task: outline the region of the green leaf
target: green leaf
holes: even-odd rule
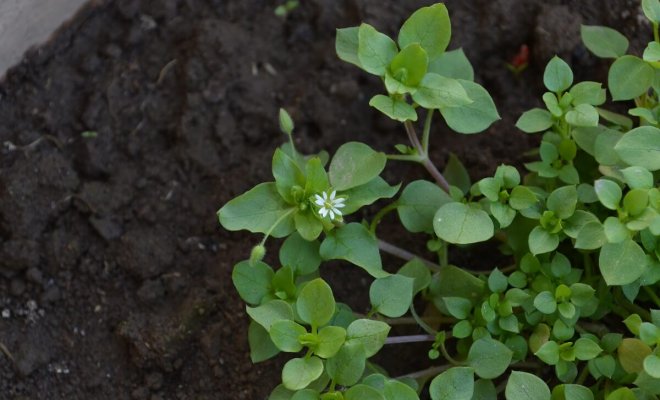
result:
[[[462,203],[455,202],[446,204],[440,207],[436,213],[433,222],[434,230],[438,237],[451,243],[458,244],[468,244],[486,241],[492,237],[494,233],[494,227],[492,221],[486,212]]]
[[[550,111],[552,115],[558,118],[563,115],[564,111],[559,105],[557,97],[553,92],[547,92],[543,94],[542,98],[545,104],[548,111]]]
[[[659,23],[660,21],[660,2],[657,0],[642,0],[642,9],[647,18],[652,22]]]
[[[617,58],[623,56],[627,51],[629,43],[626,37],[617,31],[611,28],[602,26],[593,26],[581,25],[581,34],[582,40],[586,47],[595,55],[602,58]]]
[[[573,84],[573,73],[569,65],[559,57],[554,56],[546,66],[544,73],[543,80],[544,84],[548,90],[558,93],[567,89]]]
[[[336,326],[328,326],[321,329],[318,334],[319,343],[313,350],[316,355],[322,358],[329,358],[334,356],[345,342],[347,334],[346,330],[344,328]]]
[[[299,234],[294,233],[285,240],[279,252],[279,260],[282,265],[291,267],[297,275],[307,275],[316,271],[321,263],[321,258],[319,254],[320,245],[318,241],[305,241]]]
[[[473,333],[473,329],[472,325],[469,320],[462,320],[455,324],[452,329],[452,335],[456,338],[461,339],[469,337]]]
[[[402,99],[396,99],[383,95],[376,95],[370,100],[369,105],[382,112],[390,118],[402,122],[409,121],[417,121],[417,113],[413,107]]]
[[[429,59],[426,51],[421,47],[419,43],[411,43],[402,49],[393,59],[389,66],[389,71],[396,80],[407,86],[413,87],[417,87],[427,73],[428,63]]]
[[[306,329],[302,326],[290,320],[281,320],[272,324],[269,332],[271,340],[279,350],[287,352],[299,352],[303,347],[299,340],[299,337],[307,333]]]
[[[604,222],[603,226],[605,236],[608,242],[613,243],[619,243],[629,238],[629,231],[621,221],[616,217],[608,217]]]
[[[548,291],[543,291],[536,296],[534,300],[534,305],[536,309],[544,314],[552,314],[556,311],[557,307],[557,303],[552,293]]]
[[[529,133],[541,132],[546,130],[553,126],[554,122],[552,115],[548,111],[538,108],[534,108],[534,109],[524,112],[520,117],[516,123],[516,127],[524,132]]]
[[[613,100],[630,100],[646,92],[651,86],[653,82],[655,74],[654,68],[640,58],[633,56],[627,55],[619,58],[614,62],[610,68],[608,76],[608,84]]]
[[[352,322],[347,329],[347,341],[356,341],[362,343],[367,358],[376,354],[383,346],[390,330],[390,326],[384,322],[367,319],[359,319]]]
[[[333,259],[342,259],[350,262],[364,269],[372,276],[377,278],[386,276],[389,274],[383,270],[377,241],[364,226],[358,223],[350,223],[330,232],[321,245],[320,250],[321,257],[326,260]]]
[[[649,189],[653,187],[653,175],[650,171],[645,168],[636,166],[631,166],[620,171],[623,175],[627,185],[632,189]]]
[[[362,376],[365,368],[366,358],[365,348],[361,342],[353,341],[344,342],[344,344],[336,355],[327,361],[326,366],[326,370],[328,374],[337,384],[345,386],[351,386],[357,383]]]
[[[512,371],[507,383],[505,391],[505,396],[507,400],[551,400],[551,394],[549,389],[545,382],[540,378],[530,373],[518,371]]]
[[[471,400],[497,400],[497,392],[495,386],[491,380],[479,379],[475,383],[473,396]]]
[[[539,202],[536,196],[532,190],[524,186],[517,186],[512,189],[509,199],[509,204],[513,209],[518,210],[523,210],[528,208]]]
[[[359,65],[366,71],[372,74],[380,76],[384,76],[386,71],[392,60],[398,52],[396,44],[393,40],[386,35],[377,31],[373,26],[364,23],[359,26],[358,33],[358,55]]]
[[[470,62],[461,48],[449,51],[443,53],[434,59],[430,60],[428,71],[430,73],[435,73],[446,77],[456,79],[462,79],[470,81],[474,81],[474,73],[473,68]]]
[[[459,80],[449,78],[433,73],[427,73],[412,96],[413,100],[423,107],[430,109],[439,109],[447,107],[454,107],[465,106],[473,103],[466,90]]]
[[[433,378],[429,388],[429,392],[432,400],[471,400],[474,392],[474,372],[473,368],[467,367],[453,367]]]
[[[282,382],[287,389],[297,391],[305,388],[312,382],[321,376],[324,368],[321,359],[313,356],[309,358],[295,358],[288,361],[284,366],[282,372]]]
[[[506,276],[497,268],[495,268],[488,277],[488,285],[490,290],[494,293],[503,293],[507,289],[508,285],[508,281]]]
[[[315,214],[313,210],[308,208],[307,210],[298,212],[294,216],[294,221],[296,230],[303,239],[307,241],[313,241],[317,239],[323,230],[323,224]]]
[[[271,284],[274,274],[273,270],[266,264],[262,262],[257,262],[252,265],[249,261],[242,261],[234,266],[232,274],[232,280],[240,296],[246,303],[255,304],[259,304],[264,297],[271,292]]]
[[[244,229],[254,233],[268,233],[272,236],[278,238],[287,236],[294,230],[292,214],[292,209],[280,196],[274,182],[268,182],[259,184],[247,192],[229,201],[217,213],[221,225],[227,230],[235,231]]]
[[[464,194],[468,192],[471,185],[471,182],[469,174],[467,170],[455,154],[451,153],[450,152],[449,157],[444,169],[443,174],[449,183],[449,184],[454,186],[460,189]]]
[[[577,340],[574,345],[575,355],[578,360],[588,361],[595,358],[603,352],[603,349],[594,341],[588,338],[583,337]]]
[[[660,356],[652,354],[645,357],[643,363],[644,371],[653,378],[660,379]]]
[[[561,219],[566,219],[573,215],[578,201],[576,187],[571,185],[572,186],[567,186],[561,187],[555,190],[548,196],[547,203],[547,208],[551,211],[553,211],[556,216]]]
[[[344,400],[385,400],[382,394],[376,389],[370,386],[363,384],[358,384],[348,389],[344,394]]]
[[[448,314],[448,311],[443,301],[436,301],[445,297],[461,297],[469,299],[474,303],[485,294],[486,285],[484,281],[456,266],[448,265],[441,268],[439,272],[434,275],[429,289],[431,297],[435,300],[434,303],[443,314]]]
[[[628,239],[618,243],[607,243],[602,247],[599,258],[599,263],[601,272],[606,283],[610,286],[630,284],[640,277],[646,269],[647,263],[647,259],[643,249],[632,239]]]
[[[290,400],[318,400],[319,398],[319,393],[317,390],[311,389],[304,389],[299,391],[298,391],[292,396]]]
[[[272,164],[272,173],[275,179],[278,192],[287,202],[293,203],[292,187],[297,186],[304,187],[305,183],[305,177],[297,162],[282,150],[278,148],[273,155]]]
[[[294,317],[293,310],[287,302],[280,300],[273,300],[254,308],[247,306],[246,311],[250,317],[268,331],[275,322],[282,320],[293,320]]]
[[[598,126],[599,115],[595,107],[589,104],[579,104],[572,110],[567,112],[565,118],[567,123],[573,126],[580,127],[594,127]]]
[[[631,373],[638,373],[644,370],[643,360],[653,352],[647,344],[636,338],[624,338],[619,346],[617,350],[618,359],[624,371]]]
[[[660,170],[660,129],[649,126],[643,126],[634,129],[626,133],[616,144],[614,148],[619,157],[624,161],[630,165],[643,167],[651,171]]]
[[[325,170],[324,166],[327,161],[327,153],[326,156],[326,161],[322,161],[320,157],[314,156],[308,160],[305,166],[306,181],[305,184],[305,193],[310,196],[317,193],[327,190],[329,186],[328,176]]]
[[[335,312],[335,300],[331,288],[326,282],[319,278],[317,278],[306,284],[299,293],[296,305],[297,313],[301,320],[313,326],[318,327],[322,326],[329,322]]]
[[[401,185],[391,186],[379,176],[364,184],[353,188],[343,192],[341,194],[347,198],[346,207],[341,210],[344,216],[352,214],[364,206],[369,205],[380,199],[387,198],[392,198],[398,191]]]
[[[622,387],[620,388],[615,390],[608,395],[605,400],[637,400],[640,399],[636,396],[632,390],[626,387]]]
[[[374,308],[379,313],[389,317],[395,318],[404,315],[408,310],[412,302],[413,294],[413,279],[400,275],[391,275],[386,277],[377,279],[372,283],[369,292],[370,301]]]
[[[479,377],[486,379],[493,379],[498,377],[506,371],[512,359],[513,353],[508,347],[499,341],[489,338],[481,338],[473,343],[469,351],[467,361],[469,366],[471,366]]]
[[[335,190],[346,190],[357,186],[364,185],[379,175],[385,167],[387,159],[384,153],[375,151],[366,144],[358,142],[349,142],[342,145],[335,154],[330,164],[329,171],[330,182]]]
[[[586,81],[578,83],[571,88],[569,92],[573,97],[572,103],[575,105],[584,104],[588,104],[594,106],[602,105],[606,100],[606,90],[602,88],[602,84],[597,82]]]
[[[433,232],[433,219],[438,208],[445,204],[452,202],[452,199],[440,188],[437,185],[425,180],[418,180],[412,182],[405,187],[397,203],[398,204],[397,211],[403,225],[409,232]]]
[[[654,378],[650,376],[646,373],[643,370],[637,377],[633,383],[645,392],[656,395],[660,394],[660,379]]]
[[[629,118],[623,115],[613,112],[600,108],[598,108],[599,115],[607,121],[620,126],[627,130],[632,129],[633,121]]]
[[[426,288],[430,284],[431,280],[431,274],[428,267],[420,260],[418,258],[414,258],[401,267],[397,273],[397,274],[405,276],[414,279],[413,286],[413,294],[416,294]]]
[[[418,43],[427,51],[430,61],[439,56],[447,49],[451,36],[451,26],[447,9],[444,4],[438,3],[431,6],[420,8],[409,17],[404,23],[399,31],[398,42],[402,49],[413,43]]]
[[[597,196],[600,202],[607,208],[611,210],[615,210],[617,209],[622,197],[622,191],[619,185],[613,181],[606,179],[599,179],[594,182],[594,188]]]
[[[559,238],[557,234],[550,233],[541,227],[537,225],[530,233],[528,240],[528,245],[531,253],[535,255],[547,253],[554,250],[558,247],[559,242]]]
[[[649,62],[656,62],[660,61],[660,44],[654,41],[649,43],[644,51],[643,56],[643,60]]]
[[[558,344],[554,341],[548,341],[542,345],[534,354],[545,363],[549,365],[556,365],[559,361],[559,357],[560,349]]]
[[[419,400],[419,396],[418,396],[416,391],[405,383],[393,379],[385,382],[384,390],[385,400]]]
[[[601,132],[596,138],[594,145],[594,153],[596,161],[602,165],[615,165],[621,162],[617,153],[615,152],[614,147],[624,134],[617,131],[608,129]]]
[[[268,332],[262,326],[251,320],[248,330],[248,340],[250,348],[250,356],[252,363],[257,363],[264,361],[273,357],[279,353],[279,349],[273,343]]]
[[[445,297],[442,299],[450,315],[460,320],[468,318],[473,307],[472,303],[469,299],[460,297]]]
[[[552,398],[554,400],[594,400],[594,396],[591,390],[585,386],[574,384],[564,384],[553,387]]]
[[[342,60],[355,65],[361,67],[358,55],[359,41],[359,27],[349,27],[349,28],[336,29],[336,36],[335,47],[338,57]]]
[[[480,132],[488,128],[494,122],[500,119],[499,115],[490,94],[480,85],[470,81],[458,80],[466,91],[468,96],[473,102],[462,106],[441,108],[440,111],[448,126],[455,131],[464,134],[470,134]]]
[[[585,224],[579,232],[575,244],[575,248],[580,249],[593,250],[602,247],[607,241],[604,228],[600,222],[592,221]]]

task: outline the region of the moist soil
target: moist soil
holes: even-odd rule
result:
[[[402,128],[366,105],[370,97],[383,90],[380,81],[335,58],[333,30],[366,21],[393,35],[405,16],[428,1],[385,2],[374,0],[306,0],[285,19],[273,15],[277,2],[257,0],[119,0],[92,2],[47,44],[28,53],[22,63],[8,71],[0,90],[0,399],[264,399],[277,382],[284,357],[256,365],[250,363],[247,336],[248,318],[230,280],[233,263],[246,258],[258,237],[221,230],[214,214],[222,204],[260,182],[270,180],[271,151],[284,140],[277,123],[277,108],[287,107],[296,122],[296,143],[304,152],[333,151],[343,142],[359,139],[384,152],[406,139]],[[579,23],[610,25],[633,37],[633,52],[650,33],[635,0],[448,0],[453,27],[452,47],[462,46],[475,67],[476,79],[490,91],[503,118],[483,134],[466,136],[450,132],[438,118],[432,137],[432,159],[442,168],[450,152],[458,155],[476,179],[491,173],[501,162],[521,166],[538,137],[526,136],[514,128],[515,119],[524,110],[540,104],[542,67],[555,52],[571,63],[579,80],[605,80],[608,65],[589,55],[579,41]],[[334,283],[336,297],[365,312],[369,277],[345,264],[329,264],[321,273]],[[379,359],[395,376],[427,366],[425,345],[386,349]],[[391,164],[384,175],[392,183],[424,176],[418,166]],[[531,49],[530,68],[516,76],[504,67],[524,43]],[[398,245],[417,247],[425,238],[397,234],[395,217],[385,219],[383,232]],[[451,256],[462,266],[493,268],[493,260],[464,250]],[[385,257],[386,268],[396,268],[401,262]],[[274,241],[266,261],[276,262]]]

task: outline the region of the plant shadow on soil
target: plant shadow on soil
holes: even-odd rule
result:
[[[335,150],[343,141],[360,140],[386,152],[405,138],[402,128],[368,107],[368,98],[382,90],[380,81],[335,58],[334,29],[366,21],[391,34],[411,12],[429,1],[385,2],[373,0],[307,0],[285,20],[273,14],[277,2],[257,0],[99,0],[91,3],[47,45],[30,51],[22,63],[11,69],[0,86],[0,346],[0,398],[12,399],[263,399],[279,381],[279,369],[286,357],[253,366],[248,357],[247,332],[248,320],[230,279],[233,264],[245,258],[258,237],[221,230],[214,214],[221,205],[259,182],[269,180],[272,150],[285,139],[277,130],[277,108],[286,107],[295,119],[297,145],[304,151]],[[476,77],[491,93],[503,118],[485,133],[466,137],[451,132],[438,120],[432,136],[432,159],[442,167],[450,151],[457,154],[476,179],[491,173],[500,162],[522,166],[523,153],[539,140],[512,127],[521,111],[540,104],[542,66],[556,52],[572,63],[577,79],[604,80],[607,65],[589,56],[579,42],[579,23],[611,25],[637,40],[650,31],[640,20],[637,0],[479,0],[447,0],[453,28],[452,48],[462,46],[475,67]],[[364,313],[370,279],[358,269],[332,262],[321,273],[334,284],[335,296]],[[379,358],[395,377],[427,365],[426,346],[399,346]],[[516,78],[504,66],[523,43],[529,45],[533,55],[529,69]],[[396,217],[387,218],[381,231],[390,241],[422,251],[424,237],[403,238],[395,231]],[[424,177],[418,166],[391,164],[385,174],[390,182]],[[455,264],[486,269],[495,265],[473,253],[458,251],[451,255]],[[387,268],[396,269],[401,262],[385,256]],[[274,242],[266,261],[277,262]]]

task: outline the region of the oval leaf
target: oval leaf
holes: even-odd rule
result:
[[[468,244],[486,241],[492,237],[494,233],[494,226],[492,221],[486,212],[482,210],[474,208],[462,203],[455,202],[443,205],[435,214],[433,223],[436,234],[442,239],[451,243],[458,244]]]

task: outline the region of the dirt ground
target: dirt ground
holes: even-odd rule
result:
[[[259,182],[269,180],[272,150],[284,139],[277,129],[277,108],[287,107],[297,124],[296,142],[303,151],[334,150],[346,140],[360,140],[384,151],[405,140],[404,130],[367,106],[369,97],[382,90],[378,80],[335,58],[334,29],[367,21],[392,35],[410,12],[429,1],[306,0],[285,19],[274,16],[275,0],[105,0],[90,6],[52,42],[29,53],[0,83],[0,377],[0,399],[263,399],[278,382],[282,358],[259,365],[250,364],[247,337],[248,320],[230,279],[232,265],[247,256],[257,237],[221,230],[214,214],[221,205]],[[450,151],[459,155],[475,177],[484,177],[502,162],[521,165],[525,152],[537,141],[512,127],[520,112],[540,104],[542,69],[549,58],[557,52],[573,65],[578,80],[604,80],[607,65],[589,55],[579,41],[579,23],[611,25],[633,38],[633,51],[639,51],[639,39],[650,34],[635,0],[447,0],[453,26],[452,47],[464,47],[476,70],[476,79],[490,91],[503,118],[483,135],[459,136],[437,122],[432,139],[434,161],[441,167]],[[353,268],[333,264],[322,269],[329,280],[349,279],[347,286],[337,287],[335,296],[359,309],[366,300],[367,277]],[[395,374],[412,372],[428,350],[419,346],[387,350],[380,359]],[[532,50],[531,66],[517,78],[504,67],[524,43]],[[391,182],[423,174],[417,167],[392,163],[385,174]],[[484,262],[475,256],[456,255],[457,263]]]

